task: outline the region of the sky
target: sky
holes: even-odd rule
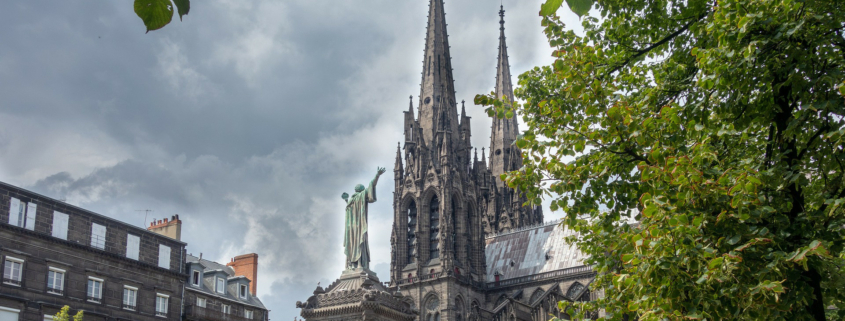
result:
[[[342,243],[344,203],[340,195],[371,179],[378,167],[392,168],[397,144],[402,138],[402,117],[411,94],[418,100],[428,0],[249,0],[193,0],[190,14],[148,34],[129,1],[68,1],[30,0],[5,3],[0,17],[0,180],[142,227],[153,219],[179,214],[188,253],[223,262],[244,253],[259,253],[258,295],[274,320],[289,320],[299,314],[294,302],[306,300],[318,283],[329,284],[340,275],[344,261]],[[467,100],[467,113],[472,117],[473,145],[479,148],[489,146],[490,121],[482,107],[471,104],[475,94],[488,93],[494,88],[500,0],[450,0],[445,5],[458,100]],[[524,71],[553,62],[537,13],[542,0],[505,0],[506,31],[513,81]],[[387,174],[379,184],[378,201],[370,207],[371,265],[383,281],[389,280],[389,239],[392,220],[392,183]],[[563,8],[558,14],[578,32],[579,18]],[[562,217],[545,207],[546,220]]]

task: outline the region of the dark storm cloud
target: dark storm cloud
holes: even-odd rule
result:
[[[189,252],[221,261],[242,253],[260,253],[258,294],[277,320],[299,315],[293,302],[307,299],[317,282],[331,283],[339,274],[343,263],[341,243],[343,203],[339,195],[371,179],[377,165],[392,168],[396,144],[401,139],[402,111],[407,110],[408,95],[418,95],[428,0],[390,0],[348,1],[322,0],[258,1],[221,0],[195,1],[190,15],[148,35],[132,10],[131,1],[62,1],[30,0],[7,3],[0,12],[0,179],[139,226],[153,219],[180,213]],[[473,142],[479,148],[488,145],[490,120],[471,102],[475,94],[493,90],[498,39],[498,1],[451,1],[445,3],[458,99],[465,99],[472,120]],[[514,80],[518,73],[550,60],[536,14],[541,0],[506,3],[508,41]],[[370,217],[372,265],[383,281],[388,280],[392,174],[383,176]],[[156,210],[147,217],[139,209]]]

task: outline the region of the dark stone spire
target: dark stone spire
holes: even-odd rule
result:
[[[400,147],[400,143],[397,143],[397,150],[396,154],[394,171],[400,174],[399,175],[398,177],[399,177],[403,176],[401,175],[403,170],[402,163],[402,156]]]
[[[437,128],[439,124],[450,124],[449,132],[458,133],[458,116],[455,95],[454,81],[452,73],[451,60],[445,18],[444,5],[442,0],[431,0],[430,4],[423,64],[419,110],[419,121],[423,134],[423,139],[426,144],[430,144],[435,138],[436,132],[443,129]],[[456,140],[451,142],[453,146],[458,145]],[[445,115],[446,119],[440,120],[441,115]],[[454,136],[450,139],[455,140]]]
[[[513,117],[502,119],[494,118],[491,131],[491,152],[490,167],[497,187],[505,186],[499,178],[501,174],[515,169],[511,158],[520,153],[511,153],[516,151],[516,147],[512,145],[518,133],[517,117],[515,113]],[[499,12],[500,18],[500,32],[497,67],[496,84],[495,92],[497,97],[501,99],[513,100],[513,90],[509,62],[508,58],[504,24],[504,10],[502,5]]]

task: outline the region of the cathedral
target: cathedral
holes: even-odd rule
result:
[[[319,287],[306,303],[297,302],[307,320],[367,320],[470,321],[488,320],[505,321],[518,320],[543,321],[555,317],[569,319],[568,315],[557,309],[557,302],[592,300],[597,294],[588,290],[595,273],[584,264],[582,254],[563,239],[573,233],[553,222],[544,223],[541,206],[525,206],[526,198],[519,190],[509,188],[500,178],[501,174],[522,168],[521,151],[513,144],[519,132],[516,116],[504,119],[493,119],[489,149],[482,148],[481,158],[471,144],[471,125],[462,100],[460,115],[456,99],[443,0],[430,0],[420,94],[415,108],[413,98],[404,114],[404,142],[397,146],[394,170],[394,219],[391,235],[391,263],[389,280],[379,285],[375,277],[364,272],[355,275],[348,271],[337,281],[325,289]],[[501,7],[495,93],[500,99],[514,99],[505,33],[504,9]],[[355,303],[358,297],[367,298],[368,302]],[[370,284],[359,290],[354,284]]]

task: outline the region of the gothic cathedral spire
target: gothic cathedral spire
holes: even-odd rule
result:
[[[459,124],[456,104],[454,82],[452,71],[443,0],[430,0],[426,40],[424,55],[419,108],[419,121],[425,143],[431,146],[438,130],[447,130],[457,134]],[[458,146],[456,135],[450,137],[452,146]],[[449,129],[438,129],[440,124],[448,124]],[[448,119],[439,119],[444,117]]]
[[[513,117],[502,119],[494,118],[491,131],[490,156],[490,167],[497,187],[501,188],[504,184],[500,178],[501,174],[518,169],[515,165],[516,158],[520,156],[513,144],[519,131],[515,113]],[[506,39],[504,31],[504,10],[502,5],[499,12],[500,18],[500,30],[498,54],[496,84],[495,91],[497,98],[513,101],[513,89],[507,50]]]

